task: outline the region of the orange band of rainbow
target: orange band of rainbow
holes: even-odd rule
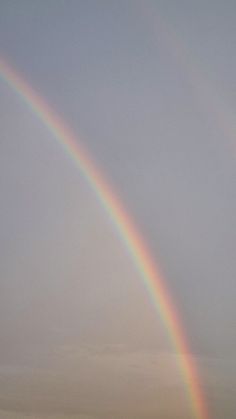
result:
[[[85,178],[94,192],[104,209],[111,218],[122,241],[125,245],[132,258],[134,263],[157,310],[167,330],[173,345],[177,353],[179,361],[179,367],[183,376],[187,392],[189,396],[192,413],[195,419],[209,419],[209,417],[200,384],[195,363],[188,347],[187,342],[182,329],[180,321],[169,293],[160,274],[157,270],[148,250],[132,221],[124,209],[123,206],[105,179],[83,147],[79,145],[77,139],[70,130],[39,95],[35,93],[32,89],[14,69],[2,59],[0,59],[0,76],[21,98],[48,129],[74,162]]]

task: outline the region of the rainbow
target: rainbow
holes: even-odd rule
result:
[[[27,104],[29,108],[42,122],[48,129],[64,150],[66,154],[68,154],[82,174],[96,195],[100,203],[112,221],[115,227],[117,232],[131,257],[160,316],[178,356],[179,367],[184,380],[192,414],[195,419],[209,419],[207,408],[201,387],[197,371],[197,368],[190,351],[184,334],[182,329],[180,320],[163,279],[157,269],[143,240],[114,191],[109,185],[102,173],[96,166],[92,159],[82,145],[78,143],[77,139],[71,131],[49,106],[11,66],[4,60],[0,58],[0,75],[2,80]]]
[[[145,2],[136,2],[143,23],[144,17],[146,20],[145,30],[146,28],[152,36],[152,40],[158,49],[161,44],[170,57],[174,59],[179,68],[185,77],[186,85],[189,89],[195,102],[198,106],[200,111],[204,111],[212,120],[217,127],[222,132],[229,142],[228,144],[229,150],[235,152],[235,134],[236,130],[235,123],[235,116],[231,109],[222,100],[214,85],[212,85],[206,76],[204,70],[194,58],[190,49],[186,44],[183,39],[171,23],[164,18],[156,7],[146,7]]]

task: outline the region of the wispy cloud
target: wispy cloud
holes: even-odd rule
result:
[[[85,419],[106,418],[110,415],[115,418],[122,419],[124,412],[129,412],[130,418],[134,414],[142,419],[151,418],[154,412],[160,414],[167,413],[166,406],[167,396],[171,402],[169,410],[173,410],[178,407],[184,418],[188,411],[182,376],[177,366],[180,357],[171,353],[158,353],[154,351],[147,351],[130,348],[123,344],[79,345],[59,345],[54,352],[54,361],[50,369],[10,366],[2,366],[0,385],[1,395],[0,404],[5,407],[6,411],[14,406],[20,419],[23,413],[33,419],[61,419],[68,418]]]

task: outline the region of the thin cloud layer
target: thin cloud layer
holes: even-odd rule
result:
[[[108,345],[96,346],[86,345],[81,347],[73,345],[58,347],[53,357],[54,361],[50,369],[43,369],[6,366],[0,370],[1,378],[0,382],[1,396],[1,403],[7,411],[11,406],[15,406],[15,410],[20,414],[37,415],[43,419],[47,415],[51,418],[62,413],[68,417],[85,418],[81,413],[88,412],[95,417],[109,417],[109,413],[115,418],[122,418],[123,414],[145,418],[151,418],[154,413],[163,414],[166,410],[165,402],[167,395],[171,402],[169,410],[170,415],[177,409],[182,412],[183,417],[188,416],[188,409],[186,409],[186,397],[182,374],[177,368],[178,356],[171,354],[160,354],[152,352],[136,351],[126,348],[122,345]]]

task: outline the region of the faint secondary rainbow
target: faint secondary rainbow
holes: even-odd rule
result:
[[[219,129],[229,141],[228,146],[229,150],[235,152],[236,144],[235,140],[236,134],[236,127],[234,111],[225,103],[213,82],[207,78],[206,73],[200,63],[196,61],[192,51],[174,27],[159,11],[155,4],[147,6],[145,2],[137,2],[134,7],[137,9],[139,18],[146,23],[145,28],[152,36],[152,40],[158,49],[161,45],[164,49],[174,60],[179,67],[185,79],[186,84],[189,88],[193,98],[201,112],[203,111],[210,117],[214,127],[217,126]]]
[[[196,419],[207,419],[209,418],[195,363],[188,347],[187,341],[182,329],[180,320],[165,284],[152,259],[143,239],[139,234],[131,219],[124,209],[120,201],[104,177],[82,145],[79,145],[76,137],[71,131],[49,106],[11,66],[4,60],[0,58],[0,75],[3,81],[7,83],[20,97],[28,106],[33,113],[40,119],[71,158],[79,169],[96,195],[102,206],[111,219],[122,241],[126,246],[156,308],[168,332],[171,341],[177,353],[179,361],[178,362],[185,384],[188,395],[193,416]]]

